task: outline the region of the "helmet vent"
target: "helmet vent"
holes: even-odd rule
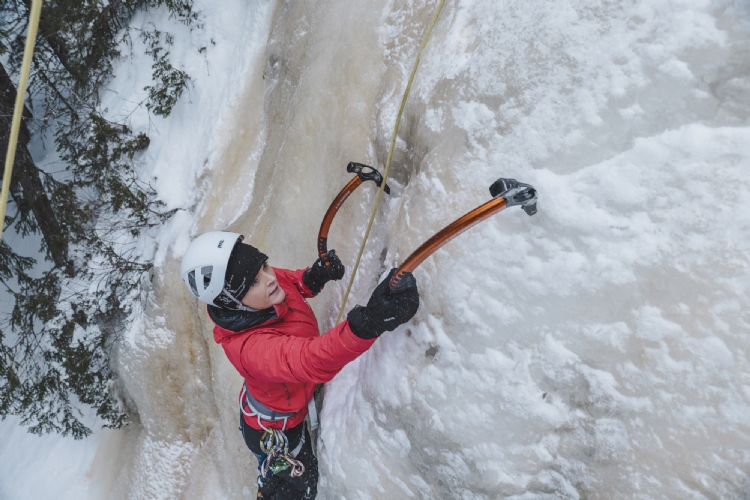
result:
[[[188,280],[191,290],[196,297],[200,297],[196,284],[195,275],[195,270],[193,270],[188,273]]]
[[[210,266],[205,266],[201,267],[201,273],[203,276],[203,289],[206,290],[209,286],[210,285],[213,268],[213,266],[209,265]]]

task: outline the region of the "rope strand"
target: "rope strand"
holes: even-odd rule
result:
[[[376,198],[376,202],[370,217],[355,263],[336,322],[336,326],[340,323],[355,277],[372,225],[381,201],[388,177],[400,123],[407,99],[421,58],[421,54],[429,39],[435,24],[446,0],[441,0],[424,37],[411,72],[400,106],[391,140],[382,182]]]

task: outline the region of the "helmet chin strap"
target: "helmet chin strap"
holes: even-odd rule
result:
[[[257,312],[258,310],[245,305],[235,297],[227,290],[226,289],[222,289],[222,293],[223,293],[233,301],[238,306],[237,309],[242,311],[253,312]]]

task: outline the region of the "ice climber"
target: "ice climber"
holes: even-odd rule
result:
[[[395,270],[377,286],[365,307],[357,305],[348,314],[348,319],[320,336],[316,318],[306,299],[316,296],[328,281],[342,279],[346,269],[332,249],[328,255],[329,266],[320,257],[310,268],[294,271],[268,266],[268,257],[252,246],[242,242],[243,236],[233,232],[216,231],[202,234],[190,243],[181,263],[180,275],[193,294],[207,305],[208,314],[214,323],[214,338],[223,348],[229,360],[245,380],[240,395],[240,430],[246,444],[259,460],[258,499],[314,499],[317,493],[318,465],[305,423],[309,407],[314,410],[313,394],[316,384],[330,381],[345,365],[365,352],[383,332],[393,330],[413,317],[420,305],[415,277],[407,275],[407,290],[400,294],[391,294],[387,282]]]

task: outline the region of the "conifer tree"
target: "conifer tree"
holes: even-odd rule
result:
[[[146,229],[162,224],[172,214],[163,212],[148,185],[139,178],[135,162],[139,153],[149,146],[149,138],[143,133],[134,134],[126,124],[108,120],[100,105],[101,92],[111,76],[122,43],[132,43],[129,21],[139,9],[165,8],[182,23],[199,28],[191,0],[45,0],[28,88],[33,108],[26,108],[11,185],[11,199],[4,227],[22,237],[22,242],[34,237],[42,241],[38,255],[27,255],[4,242],[0,243],[0,282],[13,299],[13,310],[0,326],[0,417],[17,414],[32,433],[58,432],[81,439],[92,431],[81,422],[82,407],[92,407],[108,426],[119,427],[126,423],[128,409],[111,392],[116,375],[112,372],[109,356],[128,315],[130,303],[147,277],[152,264],[137,257],[130,244]],[[7,0],[0,5],[0,55],[7,55],[7,68],[0,66],[0,150],[5,153],[16,90],[11,75],[16,75],[22,58],[31,0]],[[187,74],[171,65],[168,55],[173,40],[170,34],[154,31],[141,34],[154,61],[154,82],[148,86],[144,105],[154,113],[167,117],[190,81]],[[33,133],[52,133],[58,154],[64,163],[64,171],[51,174],[35,165],[27,146]]]

